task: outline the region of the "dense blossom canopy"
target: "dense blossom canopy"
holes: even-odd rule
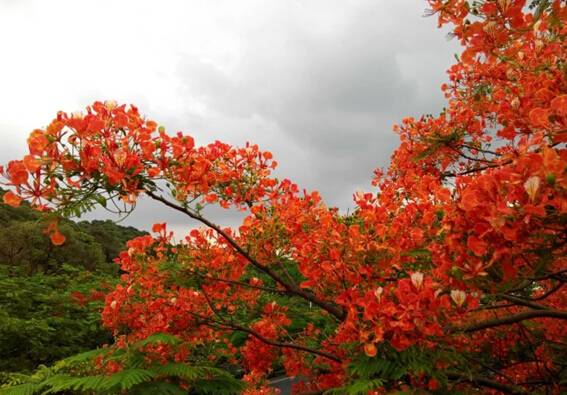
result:
[[[151,235],[134,238],[117,260],[124,273],[117,288],[107,296],[102,319],[113,330],[118,348],[163,331],[183,339],[182,346],[148,346],[153,359],[192,362],[200,358],[243,367],[250,394],[270,393],[265,380],[278,361],[288,375],[301,375],[307,380],[296,388],[297,392],[316,393],[365,381],[370,394],[413,388],[446,393],[447,389],[504,393],[559,392],[566,379],[566,306],[567,138],[567,6],[561,1],[492,0],[488,1],[428,0],[441,25],[449,23],[465,49],[448,72],[449,82],[442,87],[448,103],[438,117],[405,118],[395,129],[401,140],[386,171],[375,170],[372,191],[354,193],[356,210],[348,217],[325,205],[319,193],[302,191],[290,181],[273,178],[270,171],[277,166],[270,153],[249,144],[240,148],[219,142],[197,147],[190,135],[168,133],[155,122],[142,117],[136,107],[96,102],[83,113],[59,113],[46,129],[33,130],[28,140],[29,155],[9,163],[1,172],[13,190],[4,195],[5,204],[17,205],[25,198],[51,218],[47,230],[54,244],[65,243],[54,214],[77,214],[97,204],[121,203],[130,208],[143,194],[201,223],[177,244],[165,224],[155,224]],[[213,204],[246,212],[239,229],[223,229],[203,217],[202,208]],[[380,368],[386,363],[404,367],[400,374]],[[100,367],[115,371],[121,367],[100,360]]]

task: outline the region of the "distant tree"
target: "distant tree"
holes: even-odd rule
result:
[[[61,230],[67,241],[62,248],[55,248],[49,241],[47,226],[40,213],[32,208],[27,202],[23,202],[18,208],[0,202],[0,222],[3,226],[0,230],[0,264],[7,264],[13,266],[24,266],[28,268],[27,273],[34,273],[38,271],[53,272],[64,263],[68,263],[81,266],[89,270],[104,268],[110,270],[118,270],[117,266],[103,264],[112,262],[124,248],[128,240],[148,233],[129,226],[123,226],[109,220],[82,221],[78,223],[67,220],[62,221]],[[0,197],[4,195],[5,191],[0,188]]]
[[[45,233],[44,226],[37,221],[14,221],[0,229],[0,264],[8,265],[14,269],[23,268],[29,274],[34,274],[39,272],[48,273],[57,273],[65,263],[82,267],[88,270],[103,269],[111,269],[110,265],[106,264],[103,249],[94,237],[83,231],[79,230],[77,226],[71,223],[63,223],[60,227],[62,234],[67,238],[67,243],[59,248],[52,244],[49,238]]]
[[[95,240],[101,245],[107,262],[112,262],[125,247],[127,241],[139,236],[147,234],[147,232],[142,231],[130,226],[122,226],[110,220],[95,220],[91,221],[82,221],[78,223],[80,229],[94,237]]]
[[[76,353],[101,346],[112,339],[111,334],[101,326],[100,312],[104,302],[104,295],[116,280],[107,274],[89,272],[66,265],[59,270],[59,274],[50,275],[21,273],[18,277],[14,271],[8,273],[6,266],[0,266],[0,372],[15,372],[30,371],[40,364],[49,364]]]
[[[5,204],[0,204],[0,223],[4,227],[12,222],[17,221],[32,221],[37,220],[41,217],[39,213],[30,206],[27,202],[23,202],[21,206],[17,207],[13,207],[9,205]],[[0,197],[3,197],[6,191],[0,188]]]

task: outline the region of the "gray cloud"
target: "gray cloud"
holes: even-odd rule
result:
[[[249,141],[273,152],[280,165],[275,174],[294,180],[303,188],[319,190],[328,203],[346,210],[351,206],[352,194],[356,189],[368,189],[373,169],[386,166],[398,140],[391,127],[405,116],[439,112],[444,104],[439,86],[445,79],[444,71],[453,61],[453,54],[459,50],[457,42],[445,40],[446,31],[435,30],[436,18],[422,18],[427,2],[420,0],[378,1],[374,0],[326,0],[275,2],[245,0],[237,5],[229,1],[216,3],[204,1],[167,3],[157,10],[151,2],[141,2],[135,23],[129,19],[117,26],[121,39],[113,42],[113,33],[101,31],[105,39],[89,35],[94,26],[87,20],[85,30],[75,29],[69,38],[76,44],[66,47],[67,58],[75,62],[87,55],[91,61],[80,65],[95,68],[72,74],[74,67],[66,67],[60,76],[59,67],[45,68],[41,77],[34,76],[33,84],[61,79],[61,89],[54,91],[53,85],[47,85],[46,92],[57,92],[53,98],[45,92],[35,100],[29,94],[16,109],[20,115],[35,110],[43,115],[45,103],[71,111],[79,104],[107,98],[137,104],[141,111],[173,131],[182,130],[195,136],[198,143],[206,143],[217,139],[239,145]],[[152,222],[168,221],[179,229],[188,222],[177,214],[144,199],[126,223],[148,229]],[[12,132],[14,125],[6,121],[0,128],[5,144],[0,147],[0,163],[4,163],[23,150],[27,130]],[[216,209],[211,215],[215,221],[227,225],[238,224],[239,214]],[[45,20],[43,13],[57,10],[30,1],[38,23]],[[6,43],[8,53],[27,70],[18,45]],[[92,11],[101,17],[115,8],[115,2],[102,2]],[[44,52],[44,46],[34,49],[42,54],[46,65],[58,65],[56,53]],[[64,17],[74,22],[81,9],[75,7]],[[117,20],[130,7],[125,4],[111,15]],[[87,41],[106,42],[109,46],[83,46]],[[25,41],[30,49],[35,41],[28,31]],[[52,40],[60,40],[65,33],[60,28]],[[41,41],[50,42],[48,28]],[[18,6],[12,3],[8,7],[13,14]],[[96,78],[90,84],[87,75]],[[0,104],[14,102],[6,98]],[[93,216],[105,216],[100,211]]]
[[[265,24],[250,29],[240,59],[232,69],[223,72],[218,66],[188,55],[180,63],[178,69],[185,96],[200,100],[227,124],[232,120],[237,124],[258,117],[274,125],[277,131],[260,138],[265,147],[276,152],[284,170],[302,185],[320,190],[330,203],[345,208],[350,206],[353,187],[368,185],[374,167],[385,166],[398,139],[391,130],[392,125],[408,115],[440,111],[442,102],[439,86],[456,46],[447,44],[442,33],[432,29],[435,20],[424,21],[418,3],[412,1],[411,14],[407,2],[369,2],[356,2],[336,29],[324,33],[304,27],[317,15],[297,15],[287,8],[280,18],[268,18]],[[295,155],[286,149],[287,145],[295,147]],[[262,131],[257,129],[254,142]],[[302,19],[304,24],[291,23]],[[198,132],[201,125],[195,124]]]

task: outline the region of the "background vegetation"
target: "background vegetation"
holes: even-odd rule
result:
[[[112,262],[127,240],[146,233],[133,228],[121,226],[109,221],[83,221],[79,223],[68,221],[63,222],[61,228],[67,242],[61,247],[54,246],[44,232],[45,227],[40,214],[25,204],[17,208],[0,203],[0,323],[0,382],[13,372],[27,373],[42,365],[48,365],[74,354],[101,346],[112,341],[110,333],[101,326],[100,312],[104,303],[104,295],[117,282],[119,273],[118,266]]]

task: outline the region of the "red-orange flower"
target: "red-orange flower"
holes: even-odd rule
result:
[[[66,238],[61,232],[57,230],[58,231],[53,232],[50,236],[51,241],[54,245],[59,246],[65,243]]]
[[[29,174],[23,161],[10,161],[7,167],[7,171],[10,181],[15,185],[20,185],[26,183],[28,179]]]
[[[3,196],[3,202],[13,207],[17,207],[20,206],[22,199],[21,197],[15,194],[11,191],[7,191]]]

